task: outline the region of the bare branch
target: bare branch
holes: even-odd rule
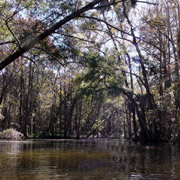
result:
[[[94,17],[87,16],[83,15],[84,16],[79,16],[80,18],[84,18],[91,19],[101,22],[102,22],[110,27],[123,33],[127,35],[132,36],[132,34],[126,32],[121,29],[119,29],[119,28],[114,26],[106,21],[105,20]]]
[[[12,35],[15,39],[19,47],[20,48],[21,48],[21,44],[19,40],[11,29],[7,21],[5,23],[8,29]]]
[[[68,37],[80,40],[81,41],[89,42],[90,43],[94,43],[94,41],[91,41],[81,38],[71,35],[60,32],[62,35]]]
[[[140,3],[141,3],[153,5],[157,5],[159,4],[155,3],[144,1],[138,1],[138,0],[135,2]]]
[[[11,43],[15,43],[15,41],[7,41],[5,42],[0,42],[0,45],[11,44]]]
[[[31,58],[27,56],[25,56],[23,55],[22,57],[29,60],[29,61],[33,62],[33,64],[37,67],[38,67],[35,61]]]
[[[59,60],[61,59],[59,59],[51,53],[42,48],[36,46],[33,48],[40,50],[44,52],[58,62],[60,65],[64,66],[64,64]]]

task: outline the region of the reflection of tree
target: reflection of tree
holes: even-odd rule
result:
[[[50,177],[56,176],[60,178],[67,177],[76,177],[80,179],[88,177],[92,177],[92,179],[98,179],[97,176],[104,178],[104,177],[125,178],[141,177],[146,179],[155,178],[160,178],[164,177],[170,179],[174,176],[177,169],[176,165],[179,158],[179,149],[168,145],[154,146],[137,144],[114,140],[106,140],[108,141],[101,140],[97,141],[91,140],[86,141],[84,140],[80,141],[68,140],[60,140],[58,141],[47,141],[23,142],[1,142],[0,157],[0,167],[2,170],[1,177],[13,177],[18,180],[24,178],[24,180],[29,180],[29,172],[31,175],[30,179],[35,179],[42,178],[47,179]]]
[[[4,142],[0,142],[1,143],[3,144],[0,146],[0,151],[4,152],[8,154],[17,154],[21,152],[23,148],[22,143],[21,142],[13,141],[12,142],[6,141],[2,141]]]

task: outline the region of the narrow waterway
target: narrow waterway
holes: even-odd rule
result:
[[[0,141],[0,180],[180,180],[180,147],[167,144],[155,145],[146,145],[131,143],[121,140],[91,139],[89,140],[46,140],[24,141],[19,141],[15,142],[11,141]]]

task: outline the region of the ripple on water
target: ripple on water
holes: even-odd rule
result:
[[[179,147],[167,145],[153,146],[144,146],[139,144],[129,143],[125,141],[115,140],[104,140],[85,140],[81,141],[71,140],[48,140],[17,142],[0,142],[0,180],[51,180],[119,180],[176,180],[180,179],[180,166],[179,164],[180,160]]]

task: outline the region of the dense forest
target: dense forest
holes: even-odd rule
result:
[[[70,138],[95,137],[118,138],[123,137],[131,140],[180,142],[180,22],[180,5],[178,0],[136,0],[63,0],[59,1],[53,0],[0,0],[0,7],[0,131],[10,128],[16,129],[27,137],[40,138]]]

